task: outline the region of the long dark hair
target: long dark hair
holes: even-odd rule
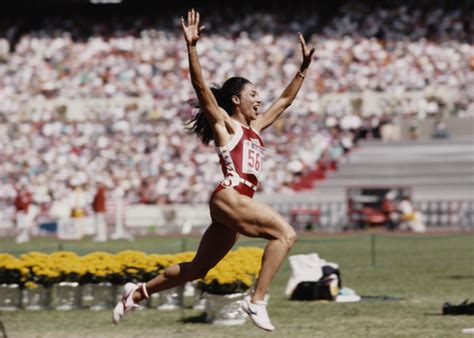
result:
[[[212,87],[211,90],[215,97],[219,106],[222,108],[231,116],[233,115],[232,96],[239,96],[244,86],[251,81],[242,77],[232,77],[225,81],[221,87]],[[190,132],[195,133],[204,144],[208,144],[213,138],[212,130],[201,108],[192,119],[188,122],[188,126],[187,128]]]

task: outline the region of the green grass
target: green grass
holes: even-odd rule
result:
[[[286,261],[271,285],[269,311],[277,330],[270,334],[274,337],[466,337],[461,332],[463,328],[474,327],[473,316],[441,316],[443,302],[459,303],[468,298],[474,302],[474,236],[470,234],[448,235],[377,235],[375,263],[371,255],[371,236],[364,234],[323,237],[300,237],[291,254],[317,252],[322,258],[340,264],[343,284],[363,296],[389,296],[403,299],[391,301],[365,300],[355,303],[290,302],[283,294],[290,272],[289,266]],[[92,311],[85,309],[66,312],[54,311],[29,311],[3,312],[2,319],[8,337],[255,337],[270,335],[247,323],[243,326],[233,327],[222,327],[201,323],[197,319],[200,313],[190,309],[167,312],[149,309],[128,315],[117,328],[110,323],[110,311]],[[114,241],[104,244],[98,244],[87,241],[62,243],[52,239],[36,239],[30,243],[18,245],[7,239],[0,239],[0,251],[18,254],[32,250],[49,252],[59,249],[76,251],[81,254],[98,250],[115,252],[127,249],[138,249],[146,252],[169,253],[196,249],[199,238],[191,237],[184,240],[174,237],[139,238],[136,242]],[[264,246],[265,241],[242,238],[237,244],[241,246]]]

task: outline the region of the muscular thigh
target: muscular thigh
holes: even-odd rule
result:
[[[205,232],[200,242],[198,250],[194,259],[193,263],[201,267],[205,267],[210,269],[216,265],[232,248],[239,236],[239,233],[232,229],[216,222],[213,222]]]
[[[261,237],[271,239],[279,237],[281,233],[286,231],[291,227],[279,213],[269,206],[261,202],[257,201],[239,193],[232,189],[224,189],[215,195],[210,204],[211,216],[220,223],[224,224],[238,232],[244,235],[252,237]]]

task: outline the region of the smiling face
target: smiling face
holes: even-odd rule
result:
[[[247,122],[249,123],[257,118],[259,109],[261,105],[261,101],[260,101],[258,93],[255,86],[251,83],[245,84],[240,93],[239,97],[234,98],[237,105],[240,111],[244,116]]]

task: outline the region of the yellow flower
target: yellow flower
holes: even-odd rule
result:
[[[122,276],[122,278],[149,278],[164,268],[184,262],[192,261],[195,256],[196,252],[185,252],[172,255],[146,254],[141,251],[125,250],[114,255],[106,252],[94,252],[81,257],[72,252],[64,251],[55,252],[50,255],[38,252],[32,252],[24,254],[17,258],[9,254],[0,254],[0,268],[9,271],[18,271],[15,278],[20,278],[26,285],[31,286],[34,280],[40,283],[48,283],[78,279],[82,276],[94,276],[95,282],[102,280],[116,280]],[[200,284],[211,286],[233,286],[237,288],[250,287],[259,273],[263,250],[259,248],[240,248],[229,253],[212,269],[208,273]],[[128,279],[117,281],[123,283]]]
[[[29,281],[24,284],[25,288],[29,289],[33,289],[38,287],[38,284],[34,283],[36,282]]]

